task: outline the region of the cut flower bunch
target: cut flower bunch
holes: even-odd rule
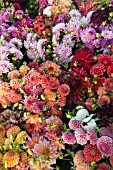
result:
[[[0,170],[82,170],[113,170],[113,0],[108,0],[104,1],[88,0],[36,0],[10,0],[8,1],[2,0],[0,6],[0,88]]]

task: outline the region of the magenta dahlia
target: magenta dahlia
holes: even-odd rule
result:
[[[67,132],[69,131],[65,132],[64,132],[62,136],[62,140],[63,139],[65,143],[70,144],[75,144],[76,143],[76,139],[73,133],[71,132]]]

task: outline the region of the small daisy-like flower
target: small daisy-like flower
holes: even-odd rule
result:
[[[86,134],[87,140],[91,141],[90,142],[90,144],[95,145],[96,145],[98,138],[97,134],[93,129],[89,129]]]
[[[101,160],[102,159],[102,155],[101,154],[95,144],[95,146],[94,146],[90,144],[86,144],[88,145],[85,145],[84,149],[83,153],[84,151],[84,155],[88,162],[93,162],[93,161],[97,162]]]
[[[12,79],[15,78],[19,78],[19,74],[20,75],[18,70],[12,70],[14,71],[10,71],[8,74],[8,78]]]
[[[2,137],[2,139],[5,135],[5,128],[1,123],[0,126],[0,137]]]
[[[20,158],[19,153],[13,150],[11,151],[6,152],[3,156],[3,162],[4,160],[7,164],[7,167],[10,168],[11,168],[18,164]]]
[[[100,54],[98,57],[98,63],[100,63],[104,65],[106,69],[108,66],[111,66],[111,64],[113,61],[111,56],[107,54]]]
[[[73,130],[77,130],[76,129],[81,127],[81,125],[82,125],[80,120],[73,120],[73,119],[69,121],[69,128]]]
[[[20,74],[22,77],[27,74],[30,69],[28,66],[24,65],[23,65],[19,68]]]
[[[31,73],[29,79],[30,83],[34,85],[39,85],[40,83],[40,74],[38,72],[34,71],[32,72]]]
[[[56,97],[56,93],[53,92],[49,89],[45,89],[44,92],[44,94],[47,100],[52,101],[54,101]]]
[[[108,164],[104,163],[101,163],[97,165],[96,170],[111,170],[110,166]]]
[[[104,86],[107,91],[112,91],[113,89],[113,78],[107,78],[105,81]]]
[[[9,49],[9,52],[13,55],[17,57],[15,58],[22,60],[23,59],[23,55],[21,51],[13,47]]]
[[[19,50],[22,46],[22,41],[20,39],[14,38],[9,41],[11,42],[9,42],[12,47],[16,48],[16,46]]]
[[[113,32],[109,30],[102,30],[101,34],[102,38],[103,36],[105,40],[108,40],[113,39]]]
[[[69,131],[65,132],[64,132],[62,136],[63,141],[68,144],[71,144],[72,145],[76,143],[76,139],[73,133],[71,132],[67,132]]]
[[[18,134],[16,138],[15,141],[16,142],[19,144],[23,144],[23,143],[27,136],[28,135],[26,131],[22,131],[19,133]]]
[[[113,153],[113,139],[107,136],[104,136],[100,137],[97,141],[97,147],[101,153],[102,154],[106,156],[111,156]]]
[[[17,126],[16,125],[11,127],[7,130],[7,136],[9,139],[10,135],[14,136],[14,137],[18,135],[21,129]]]
[[[58,92],[59,92],[61,96],[67,96],[69,94],[70,90],[69,86],[67,84],[63,84],[58,87]]]
[[[101,107],[102,106],[109,105],[110,103],[110,97],[106,95],[102,95],[98,97],[98,101]]]
[[[78,144],[83,145],[85,145],[87,142],[86,134],[84,130],[81,128],[77,128],[75,131],[75,136]]]
[[[1,60],[0,63],[0,75],[4,74],[2,73],[8,73],[11,69],[12,71],[13,66],[14,65],[7,60]]]
[[[57,116],[51,116],[50,118],[46,119],[47,126],[46,129],[48,132],[53,132],[59,134],[61,133],[61,131],[63,123],[59,117]]]
[[[55,63],[51,61],[47,61],[45,62],[43,67],[45,68],[43,69],[47,69],[47,73],[51,75],[53,75],[57,73],[58,74],[60,74],[61,73],[60,66],[59,66]]]
[[[16,78],[10,80],[10,85],[13,89],[18,90],[21,86],[20,82],[19,84],[19,79],[14,79]]]
[[[96,64],[91,67],[90,73],[93,75],[95,75],[99,76],[104,74],[105,70],[105,66],[101,63],[98,63]]]
[[[112,76],[113,78],[113,65],[107,67],[107,72],[108,76]]]

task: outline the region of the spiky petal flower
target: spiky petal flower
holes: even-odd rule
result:
[[[6,152],[3,156],[3,162],[4,160],[7,164],[8,169],[9,168],[13,167],[18,164],[20,158],[19,153],[13,150],[11,151]]]
[[[86,144],[88,145],[85,145],[84,150],[84,155],[88,162],[93,162],[93,161],[97,162],[101,160],[102,158],[102,156],[100,152],[96,146],[97,145],[94,146],[90,144]]]
[[[72,144],[72,145],[76,143],[76,139],[73,133],[71,132],[67,132],[69,131],[65,132],[64,132],[62,136],[62,138],[64,141],[64,142],[68,144]]]
[[[109,65],[110,67],[113,61],[111,56],[107,54],[100,54],[98,57],[98,63],[102,63],[105,67],[106,69]]]
[[[96,75],[99,76],[104,74],[105,70],[105,66],[101,63],[96,63],[96,64],[92,66],[90,72],[92,75]]]
[[[101,153],[102,154],[106,156],[111,156],[113,153],[113,139],[107,136],[101,136],[97,141],[97,147]]]
[[[92,42],[95,38],[96,37],[96,33],[95,29],[91,28],[92,27],[88,27],[84,29],[81,31],[81,38],[84,43],[88,43]]]

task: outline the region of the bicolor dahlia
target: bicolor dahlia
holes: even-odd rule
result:
[[[87,140],[85,131],[81,128],[77,128],[74,133],[75,133],[76,140],[78,144],[83,145],[85,145],[87,142]]]
[[[97,145],[94,146],[90,144],[86,144],[88,145],[85,145],[84,149],[83,153],[84,151],[84,155],[88,162],[93,162],[93,161],[97,162],[101,160],[102,158],[102,156],[100,152],[96,146]]]
[[[87,139],[90,143],[92,145],[96,145],[98,138],[97,134],[93,129],[89,129],[86,134]]]
[[[97,165],[96,170],[111,170],[111,167],[106,163],[101,163]]]
[[[101,153],[102,154],[106,156],[111,156],[113,153],[113,139],[107,136],[101,136],[97,141],[97,147]]]
[[[65,132],[64,132],[62,136],[63,141],[68,144],[71,144],[72,145],[76,143],[76,139],[73,133],[71,132],[67,132],[69,131]]]
[[[107,78],[105,81],[104,86],[107,91],[113,91],[113,78]]]
[[[13,150],[6,152],[3,156],[3,162],[4,160],[7,164],[7,167],[10,168],[11,168],[18,164],[20,158],[19,153]]]

